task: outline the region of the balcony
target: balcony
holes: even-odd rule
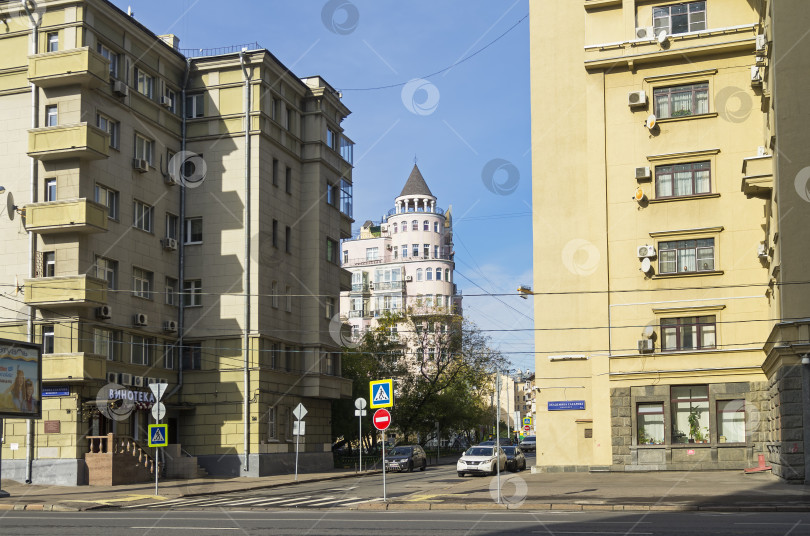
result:
[[[105,131],[86,123],[78,123],[78,124],[43,127],[29,130],[28,156],[44,161],[48,161],[77,158],[85,160],[92,160],[105,158],[109,157],[109,136]]]
[[[742,168],[743,176],[741,190],[748,197],[770,197],[773,186],[773,162],[771,154],[762,156],[752,157],[743,159],[743,164]]]
[[[109,60],[87,47],[46,53],[29,56],[28,75],[29,81],[35,85],[42,88],[62,87],[72,85],[80,85],[87,88],[97,88],[109,83]]]
[[[79,353],[55,354],[48,354],[47,358],[43,359],[42,366],[43,381],[76,382],[80,381],[103,380],[106,376],[106,357],[80,352]]]
[[[326,399],[344,399],[351,398],[352,394],[352,381],[342,377],[317,374],[307,374],[300,380],[301,388],[301,396],[308,397]]]
[[[27,305],[52,308],[63,307],[93,307],[106,304],[108,283],[104,280],[83,274],[70,276],[46,277],[26,280],[24,284],[24,300]]]
[[[79,233],[94,233],[107,231],[107,207],[84,198],[27,204],[24,208],[25,217],[24,222],[26,230],[41,234],[53,234],[74,232]]]

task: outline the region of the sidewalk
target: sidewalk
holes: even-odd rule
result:
[[[706,472],[594,473],[523,473],[503,473],[501,482],[502,500],[498,505],[495,481],[490,477],[448,478],[435,486],[430,495],[409,495],[381,503],[360,504],[357,508],[382,510],[495,509],[556,510],[751,511],[810,511],[810,486],[790,485],[769,474],[746,475],[737,471]],[[139,501],[155,500],[153,482],[123,486],[88,486],[74,487],[26,485],[6,480],[1,487],[12,496],[0,499],[0,510],[80,511],[133,504]],[[168,499],[284,486],[295,483],[293,474],[254,478],[218,478],[210,477],[188,480],[159,482],[160,497]],[[330,472],[299,474],[299,483],[357,477],[353,470],[335,470]],[[456,463],[454,458],[441,461]],[[363,472],[372,475],[380,471]]]

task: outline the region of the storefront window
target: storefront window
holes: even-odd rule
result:
[[[646,403],[637,405],[637,418],[638,432],[637,441],[639,445],[663,444],[665,431],[664,426],[664,412],[662,403]]]
[[[709,443],[709,409],[708,386],[672,386],[671,391],[672,423],[672,433],[673,443]]]
[[[717,401],[717,408],[718,437],[720,442],[745,442],[745,409],[744,400],[740,399],[734,400]]]

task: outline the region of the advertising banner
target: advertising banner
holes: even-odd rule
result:
[[[0,339],[0,418],[12,418],[35,419],[41,418],[41,347],[37,345],[8,340]]]

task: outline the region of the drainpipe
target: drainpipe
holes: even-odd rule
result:
[[[34,424],[32,419],[26,419],[26,426],[26,484],[32,484],[32,469],[34,449]],[[36,9],[36,3],[31,0],[21,0],[22,7],[28,16],[32,27],[31,42],[31,54],[38,54],[38,27],[41,21],[34,15],[29,7],[30,1]],[[28,231],[29,265],[29,278],[34,278],[36,274],[36,265],[35,261],[36,249],[36,238],[33,232]],[[31,203],[37,202],[38,162],[31,157],[30,166],[30,179]],[[32,128],[38,128],[38,113],[39,103],[37,87],[31,82],[32,119],[31,120]],[[35,343],[35,336],[34,323],[36,310],[33,306],[29,306],[29,312],[27,324],[27,332],[28,342]]]
[[[244,458],[243,472],[249,472],[250,437],[249,423],[249,393],[250,389],[249,376],[250,312],[251,297],[250,292],[250,246],[251,232],[251,179],[250,168],[251,160],[250,121],[251,73],[245,63],[245,49],[239,53],[240,62],[245,80],[244,98],[245,102],[245,190],[244,229],[244,290],[245,294],[244,313],[243,355],[244,363],[244,400],[243,404]]]
[[[182,234],[185,228],[185,207],[186,191],[185,184],[181,181],[179,185],[180,192],[179,221],[180,226],[178,243],[179,259],[178,275],[180,288],[182,289],[185,271],[184,242]],[[184,336],[184,305],[182,296],[180,296],[178,307],[178,335],[177,348],[179,348],[178,379],[178,385],[164,397],[167,399],[176,393],[182,388],[184,380],[182,355]],[[191,58],[186,58],[186,62],[183,85],[181,90],[182,112],[181,135],[181,154],[185,157],[187,130],[186,95],[190,71]]]

